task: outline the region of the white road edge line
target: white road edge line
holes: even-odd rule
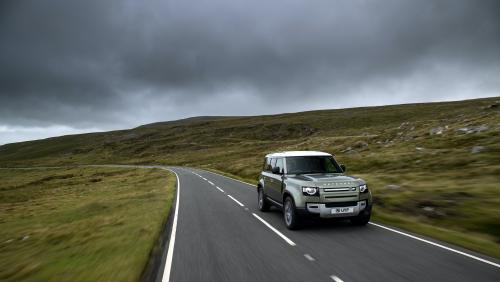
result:
[[[291,240],[267,222],[256,214],[254,213],[252,213],[254,217],[255,217],[259,220],[269,228],[283,239],[290,245],[292,246],[296,246],[296,244]]]
[[[490,265],[500,268],[500,264],[495,263],[493,262],[476,256],[460,251],[454,249],[437,243],[432,242],[428,240],[396,230],[388,227],[382,226],[382,225],[371,222],[369,222],[369,224],[397,233],[401,235],[409,237],[413,239],[421,241],[432,245],[441,248],[455,253],[461,255],[477,260]],[[236,179],[217,173],[207,170],[207,172],[221,176],[238,182],[246,184],[253,187],[256,186],[249,183]]]
[[[244,207],[244,204],[243,204],[233,197],[230,195],[226,195],[241,206]]]
[[[498,264],[476,256],[460,251],[454,249],[434,242],[406,233],[375,223],[371,222],[369,222],[369,224],[397,233],[401,235],[406,236],[419,241],[438,247],[458,254],[477,260],[484,263],[489,264],[498,268],[500,268],[500,264]]]
[[[211,185],[214,185],[214,183],[208,180],[207,182]]]
[[[173,221],[172,228],[170,236],[169,243],[166,260],[165,266],[162,277],[162,282],[169,282],[172,265],[173,257],[173,253],[174,249],[176,232],[178,217],[179,202],[180,194],[180,178],[178,174],[174,171],[170,169],[168,169],[176,175],[177,181],[177,187],[176,204]]]
[[[333,281],[338,282],[342,282],[344,281],[337,276],[333,275],[330,276],[330,277]]]
[[[224,190],[217,186],[215,186],[218,190],[224,193]]]

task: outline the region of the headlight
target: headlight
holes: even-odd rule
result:
[[[303,194],[306,195],[313,196],[317,194],[318,192],[318,188],[316,187],[307,187],[303,186],[302,189]]]
[[[359,188],[360,193],[364,193],[368,191],[368,188],[366,184],[362,185],[360,185]]]

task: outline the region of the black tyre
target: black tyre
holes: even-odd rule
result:
[[[263,191],[263,188],[258,188],[258,202],[259,210],[265,212],[269,210],[270,206],[270,204],[266,198],[266,197]]]
[[[363,214],[351,219],[351,223],[355,225],[362,226],[366,225],[370,220],[371,214],[372,213],[367,213],[369,214]]]
[[[283,207],[283,212],[285,224],[288,229],[295,230],[300,228],[300,218],[298,214],[297,213],[296,208],[294,202],[292,198],[288,196],[285,199]]]

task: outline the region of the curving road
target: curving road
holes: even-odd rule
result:
[[[374,224],[363,227],[357,227],[341,222],[312,223],[298,231],[289,231],[284,226],[281,213],[276,209],[266,213],[258,211],[255,187],[220,175],[197,169],[171,168],[177,175],[180,184],[177,215],[172,231],[175,238],[169,248],[171,266],[168,257],[162,280],[178,281],[368,281],[500,281],[500,261],[432,240],[416,237]]]

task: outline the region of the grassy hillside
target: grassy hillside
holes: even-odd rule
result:
[[[376,198],[375,214],[378,220],[459,244],[465,247],[500,257],[500,99],[494,98],[442,103],[415,104],[319,111],[253,117],[199,118],[147,125],[129,130],[68,136],[0,146],[0,162],[2,166],[21,166],[118,163],[187,165],[219,170],[255,182],[264,154],[284,150],[319,150],[334,153],[339,161],[347,165],[349,173],[366,178]]]
[[[145,267],[154,244],[167,217],[173,198],[176,180],[173,174],[159,170],[99,167],[94,168],[42,169],[16,170],[12,169],[0,169],[0,247],[0,281],[137,281]]]

